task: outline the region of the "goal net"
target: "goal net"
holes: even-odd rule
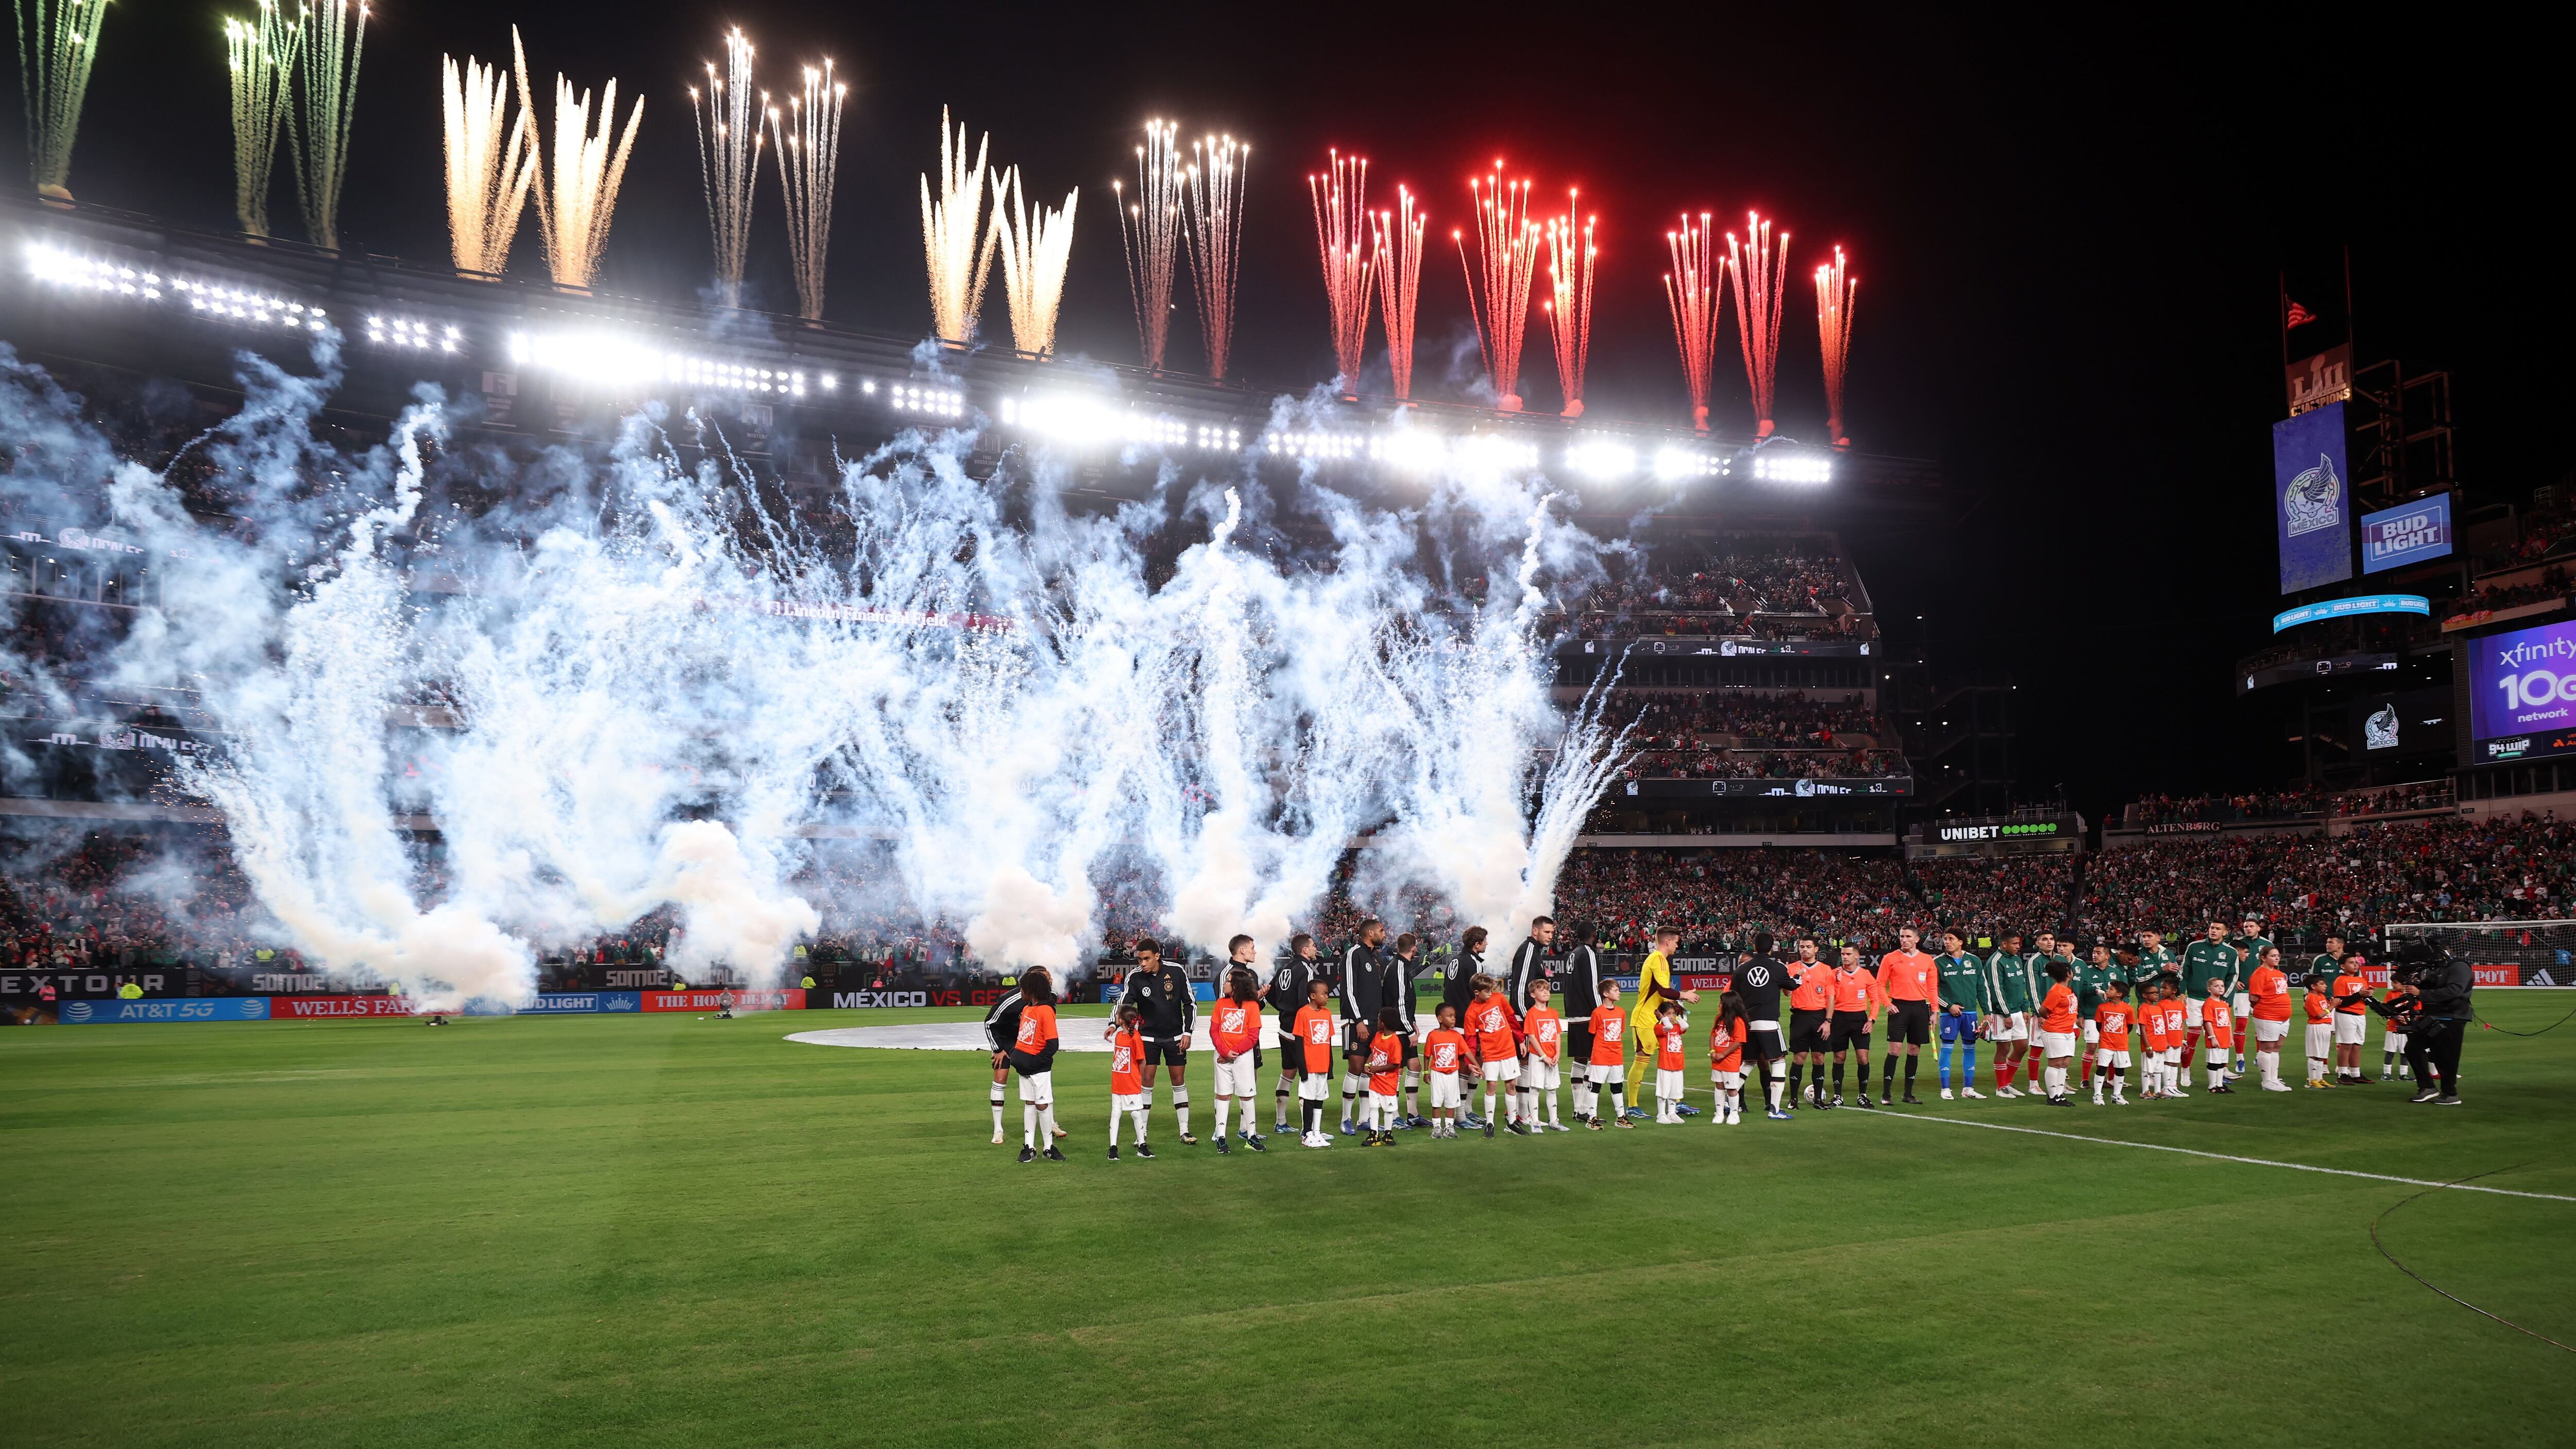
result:
[[[2444,952],[2450,960],[2467,962],[2475,969],[2478,986],[2576,987],[2576,920],[2536,920],[2469,923],[2407,923],[2386,925],[2383,932],[2392,947],[2408,942],[2421,942]]]

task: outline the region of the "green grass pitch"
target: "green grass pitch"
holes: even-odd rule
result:
[[[1070,1055],[1057,1073],[1070,1163],[1021,1165],[989,1140],[981,1057],[794,1045],[785,1031],[898,1020],[898,1013],[809,1013],[717,1021],[689,1016],[56,1028],[0,1032],[0,1217],[9,1234],[0,1298],[0,1445],[120,1446],[1168,1445],[2172,1445],[2547,1444],[2576,1440],[2576,1357],[2448,1303],[2381,1259],[2368,1228],[2413,1186],[1861,1113],[1543,1137],[1232,1155],[1178,1146],[1157,1107],[1158,1162],[1105,1163],[1106,1056]],[[2475,1032],[2459,1111],[2406,1106],[2400,1087],[2051,1111],[2028,1101],[1939,1104],[1916,1112],[2367,1172],[2492,1186],[2576,1197],[2576,1022],[2531,1041]],[[2576,1343],[2576,1202],[2440,1191],[2385,1219],[2388,1247],[2435,1284],[2538,1332]],[[2528,1031],[2576,1005],[2576,993],[2481,992],[2490,1020]]]

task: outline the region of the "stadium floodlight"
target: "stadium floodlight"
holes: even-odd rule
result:
[[[1755,453],[1752,460],[1752,476],[1756,481],[1800,485],[1822,485],[1832,482],[1834,467],[1832,457],[1826,455],[1766,449]]]
[[[1282,430],[1266,434],[1263,441],[1266,450],[1271,454],[1301,460],[1328,461],[1350,461],[1366,452],[1367,438],[1359,433],[1322,430],[1299,432]]]
[[[184,301],[193,315],[224,323],[283,328],[320,333],[329,326],[326,310],[256,289],[235,287],[193,278],[167,276],[155,270],[110,259],[85,256],[47,243],[30,241],[25,248],[29,279],[49,287],[146,304]]]
[[[886,390],[889,407],[898,412],[938,418],[955,418],[964,414],[963,394],[955,390],[908,383],[889,384]]]
[[[1539,465],[1539,454],[1536,445],[1517,442],[1495,433],[1477,433],[1461,439],[1451,452],[1455,471],[1476,476],[1499,476],[1509,471],[1536,469]]]
[[[1371,459],[1408,473],[1428,473],[1438,471],[1446,462],[1448,450],[1447,439],[1432,429],[1415,427],[1394,427],[1381,432],[1369,439],[1369,455]]]
[[[1579,475],[1600,482],[1611,482],[1626,478],[1637,470],[1636,450],[1626,445],[1606,438],[1592,438],[1570,445],[1565,452],[1566,467]]]
[[[807,379],[803,371],[667,351],[612,332],[579,331],[556,333],[513,332],[508,339],[507,355],[515,367],[553,373],[586,388],[622,395],[668,390],[735,392],[796,399],[806,396]]]
[[[1667,445],[1656,452],[1653,465],[1654,476],[1659,482],[1678,483],[1694,478],[1710,476],[1720,472],[1721,463],[1716,455],[1679,445]]]
[[[461,348],[463,336],[461,328],[453,324],[441,326],[416,318],[371,314],[365,320],[366,341],[371,345],[454,354]]]

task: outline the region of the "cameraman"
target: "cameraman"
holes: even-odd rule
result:
[[[2406,1053],[2419,1087],[2411,1102],[2450,1106],[2463,1105],[2456,1086],[2465,1028],[2472,1015],[2473,967],[2443,951],[2418,944],[2400,948],[2391,958],[2392,999],[2384,1003],[2369,1001],[2365,992],[2359,999],[2407,1035]]]

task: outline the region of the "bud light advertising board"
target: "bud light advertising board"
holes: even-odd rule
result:
[[[2576,619],[2468,640],[2473,763],[2493,763],[2576,752]]]

